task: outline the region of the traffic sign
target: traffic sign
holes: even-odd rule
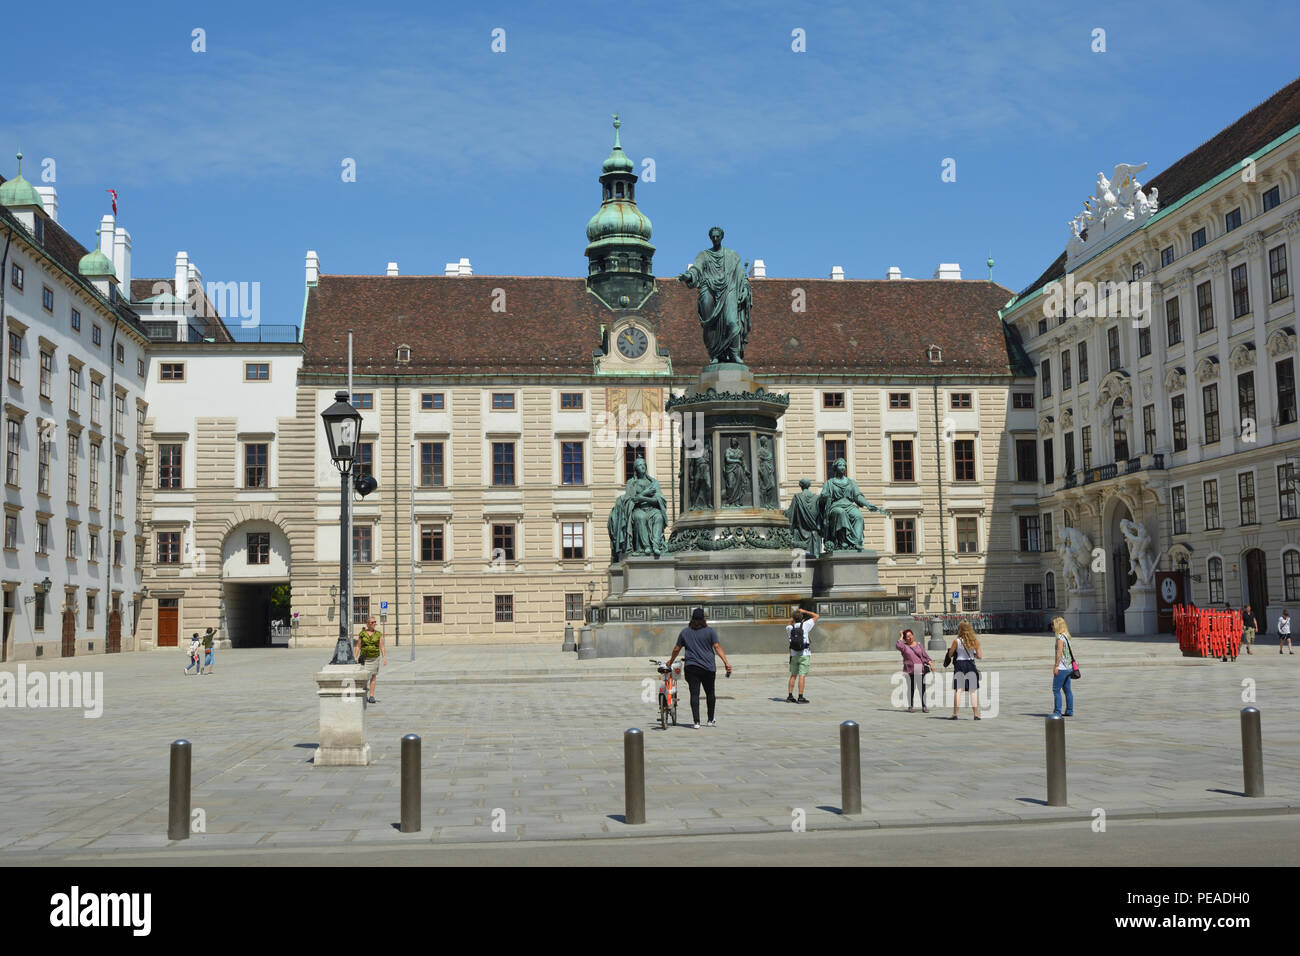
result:
[[[385,599],[385,601],[381,601],[380,607],[382,612],[388,610],[388,603]]]
[[[951,598],[954,603],[958,601],[960,596],[959,591],[952,591],[951,594]]]

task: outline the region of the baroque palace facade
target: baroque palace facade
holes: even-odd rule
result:
[[[1300,519],[1295,478],[1300,451],[1300,423],[1297,419],[1296,255],[1300,250],[1300,81],[1296,81],[1140,187],[1133,167],[1118,167],[1111,181],[1102,176],[1086,213],[1074,222],[1066,252],[1001,312],[1028,348],[1038,375],[1036,390],[1041,473],[1037,516],[1027,520],[1046,575],[1061,567],[1052,551],[1051,528],[1074,527],[1090,560],[1092,597],[1081,602],[1082,624],[1098,630],[1155,629],[1155,607],[1143,571],[1174,571],[1179,581],[1166,587],[1200,606],[1252,606],[1270,630],[1284,605],[1300,602]],[[1133,567],[1121,522],[1139,521],[1151,540],[1142,562]]]

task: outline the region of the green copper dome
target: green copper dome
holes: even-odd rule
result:
[[[22,153],[18,152],[17,157],[19,163],[17,176],[0,185],[0,204],[6,207],[43,206],[40,196],[35,189],[21,174],[21,167]]]
[[[595,243],[602,239],[613,237],[624,237],[634,240],[648,241],[652,234],[652,223],[637,207],[634,203],[618,200],[611,200],[603,204],[601,209],[589,221],[585,230],[589,242]]]
[[[638,308],[654,292],[653,257],[656,248],[650,243],[652,223],[638,208],[635,195],[639,179],[633,162],[622,150],[618,133],[621,122],[614,114],[615,142],[608,158],[604,161],[599,179],[602,199],[600,208],[586,225],[588,269],[587,288],[611,309]]]
[[[80,274],[88,278],[115,278],[116,274],[113,264],[103,252],[96,248],[80,259],[78,270]]]

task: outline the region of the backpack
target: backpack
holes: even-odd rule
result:
[[[792,625],[789,641],[790,652],[800,652],[809,646],[805,631],[803,621]]]

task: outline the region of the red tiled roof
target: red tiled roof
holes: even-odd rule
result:
[[[600,325],[612,325],[625,312],[612,313],[586,290],[585,279],[542,277],[347,276],[325,275],[309,291],[304,326],[304,372],[341,372],[346,370],[347,329],[355,331],[355,370],[360,374],[593,374],[593,351],[601,348]],[[983,280],[850,280],[765,278],[753,280],[753,326],[745,360],[752,368],[779,373],[1009,374],[1008,345],[998,313],[1011,291]],[[654,330],[660,346],[669,349],[675,375],[695,375],[707,362],[696,310],[696,292],[673,279],[659,278],[654,295],[641,310],[629,310]],[[943,365],[931,365],[925,352],[931,344],[943,348]],[[411,364],[396,364],[396,349],[403,344],[412,348]],[[793,292],[802,288],[807,310],[792,312]],[[492,312],[498,289],[503,291],[506,312]]]

